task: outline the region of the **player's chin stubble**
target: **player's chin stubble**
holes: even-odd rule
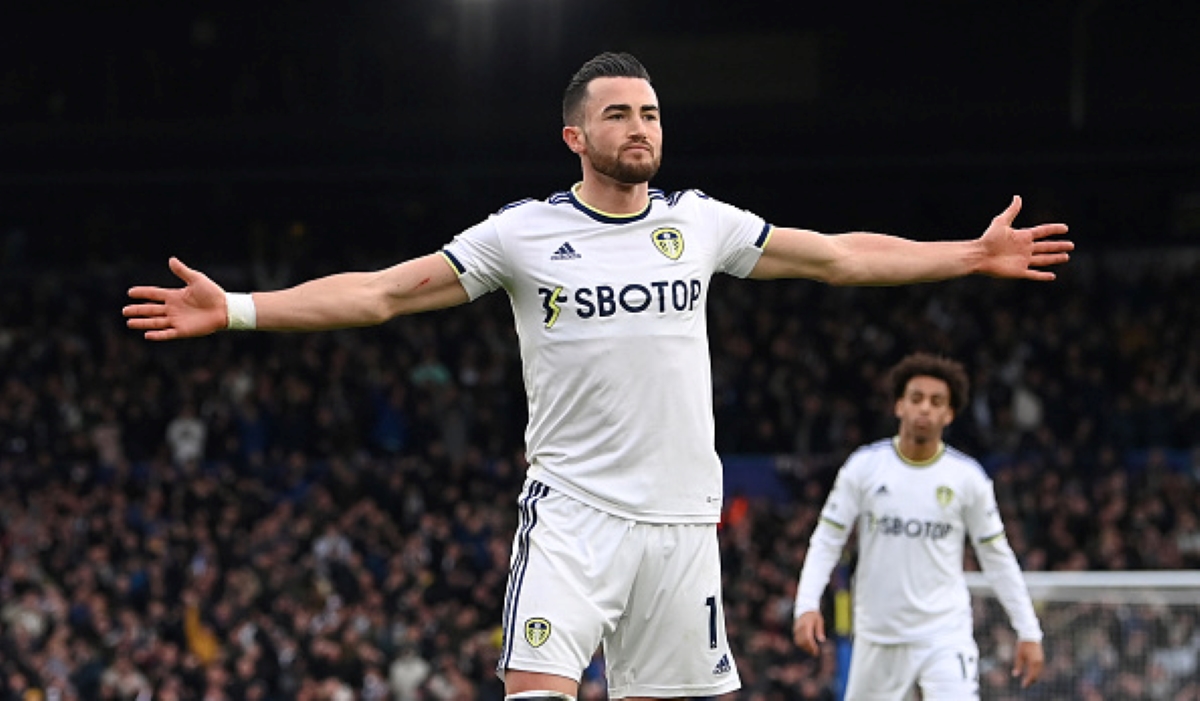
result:
[[[660,167],[661,157],[656,156],[649,162],[628,163],[621,160],[619,153],[613,155],[591,156],[592,167],[598,172],[623,184],[631,185],[649,182],[656,174]]]

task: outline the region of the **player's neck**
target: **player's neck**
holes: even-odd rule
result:
[[[943,450],[943,443],[940,439],[927,441],[917,441],[900,435],[893,438],[893,445],[899,456],[909,463],[920,464],[928,463],[937,457]]]
[[[588,178],[585,174],[584,180],[573,188],[576,198],[591,208],[607,214],[622,215],[638,214],[645,209],[649,201],[649,183],[625,184],[601,176]]]

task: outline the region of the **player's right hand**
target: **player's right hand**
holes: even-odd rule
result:
[[[825,642],[824,620],[819,611],[808,611],[795,619],[793,627],[794,641],[802,649],[814,656],[820,655],[820,644]]]
[[[127,291],[130,298],[149,301],[125,306],[123,312],[129,328],[142,331],[147,340],[169,340],[207,335],[228,327],[225,291],[201,272],[189,268],[173,256],[169,261],[170,270],[186,284],[184,288],[166,288],[147,286],[136,286]]]

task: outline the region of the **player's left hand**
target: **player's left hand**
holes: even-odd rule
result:
[[[1048,281],[1055,279],[1055,274],[1038,268],[1062,264],[1069,260],[1069,252],[1075,248],[1073,242],[1063,239],[1045,240],[1049,237],[1064,234],[1068,231],[1067,225],[1059,223],[1044,224],[1028,228],[1014,229],[1012,225],[1021,208],[1022,202],[1020,196],[1015,196],[1008,208],[994,218],[979,240],[983,247],[985,257],[978,272],[995,277]]]
[[[1034,641],[1018,641],[1012,673],[1014,677],[1021,677],[1022,688],[1027,688],[1038,680],[1044,667],[1044,651],[1041,643]]]
[[[818,656],[820,652],[820,645],[825,642],[824,619],[819,611],[808,611],[795,619],[793,628],[794,640],[798,646],[813,656]]]

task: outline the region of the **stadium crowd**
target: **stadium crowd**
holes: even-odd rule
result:
[[[502,687],[493,675],[505,578],[523,468],[524,397],[517,349],[505,300],[495,295],[460,309],[396,320],[380,328],[309,335],[225,334],[197,341],[153,345],[125,329],[120,314],[125,286],[144,272],[117,267],[67,273],[7,269],[0,289],[0,699],[324,700],[501,699]],[[1200,569],[1200,350],[1200,265],[1172,254],[1145,266],[1081,259],[1049,286],[970,279],[902,289],[838,289],[801,282],[714,281],[709,312],[719,450],[724,454],[780,454],[787,493],[772,499],[729,494],[721,536],[728,626],[748,699],[832,699],[836,662],[831,645],[819,659],[806,658],[790,640],[792,596],[809,535],[836,468],[854,446],[889,434],[893,425],[879,375],[894,359],[918,349],[960,357],[973,372],[973,402],[948,435],[954,445],[978,457],[994,477],[1010,540],[1025,570]],[[1124,698],[1196,699],[1200,630],[1194,609],[1170,620],[1103,615],[1061,637],[1055,622],[1074,613],[1046,611],[1048,665],[1043,681],[1020,698],[1096,699],[1106,684],[1119,684]],[[983,665],[984,698],[1005,698],[1014,689],[1002,657],[1011,634],[999,628],[980,638],[998,656]],[[583,699],[604,699],[603,664],[599,656],[580,689]],[[1146,676],[1116,667],[1116,655],[1142,655]]]

